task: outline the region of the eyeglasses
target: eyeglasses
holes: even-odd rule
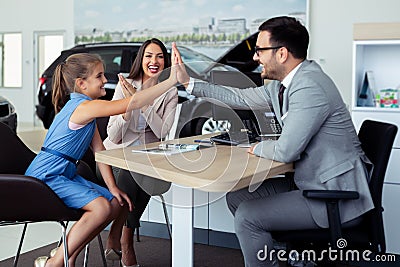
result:
[[[256,47],[254,48],[255,52],[257,55],[258,57],[259,55],[259,51],[265,50],[278,49],[284,46],[274,46],[272,47]]]

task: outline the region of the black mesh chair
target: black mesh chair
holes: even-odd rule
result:
[[[361,216],[360,224],[350,227],[342,227],[340,220],[340,212],[338,204],[342,199],[355,199],[359,197],[358,192],[352,191],[308,190],[304,190],[303,195],[309,198],[317,199],[326,203],[329,225],[329,229],[305,230],[273,232],[272,235],[276,241],[289,243],[291,247],[306,247],[312,244],[318,248],[326,248],[329,242],[332,248],[337,248],[337,243],[338,239],[343,238],[347,241],[346,249],[367,249],[377,254],[385,253],[386,249],[382,214],[383,210],[382,203],[382,196],[383,184],[386,171],[393,144],[397,131],[397,126],[387,123],[369,120],[365,120],[362,124],[358,135],[362,148],[367,156],[374,165],[370,182],[369,187],[375,207],[371,210]]]
[[[62,243],[67,244],[66,236],[67,222],[79,220],[82,214],[82,211],[67,207],[64,203],[45,183],[38,179],[24,175],[25,171],[35,156],[35,155],[7,125],[0,123],[0,147],[2,151],[0,155],[0,225],[24,224],[13,266],[17,266],[28,223],[42,222],[46,221],[57,222],[62,226]],[[83,163],[78,166],[79,173],[84,177],[90,174],[91,170]],[[107,266],[103,253],[102,242],[99,234],[98,239],[104,266]],[[67,246],[64,246],[64,265],[68,267],[68,255]],[[87,266],[87,255],[85,255],[85,261],[84,265]]]

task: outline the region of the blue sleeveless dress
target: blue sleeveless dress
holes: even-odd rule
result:
[[[65,203],[68,207],[79,209],[95,199],[102,196],[111,201],[113,196],[107,189],[85,179],[76,173],[76,165],[72,162],[64,158],[45,151],[40,151],[29,166],[25,174],[29,176],[35,177],[45,182]],[[94,120],[78,130],[71,130],[68,125],[71,115],[79,104],[87,100],[92,100],[88,96],[78,93],[72,93],[71,98],[55,117],[53,122],[50,127],[44,141],[43,147],[56,151],[75,159],[81,159],[88,148],[92,140],[96,126],[96,121]]]

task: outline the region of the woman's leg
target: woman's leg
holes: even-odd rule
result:
[[[71,255],[69,263],[71,267],[75,267],[75,261],[77,256],[84,246],[100,233],[105,227],[121,213],[121,207],[116,199],[114,199],[110,202],[106,199],[102,197],[99,197],[89,203],[82,208],[85,211],[81,218],[71,228],[67,236],[68,250],[69,255]],[[49,259],[46,265],[47,267],[58,266],[63,266],[63,244],[62,244],[55,255],[55,256]]]
[[[125,207],[115,219],[112,224],[110,229],[109,236],[117,238],[113,239],[110,240],[110,245],[112,245],[108,248],[113,248],[117,250],[119,250],[121,249],[120,244],[120,238],[122,234],[122,229],[127,217],[128,209],[126,208]]]
[[[108,249],[122,250],[123,255],[122,257],[124,265],[132,265],[137,263],[136,255],[134,249],[134,239],[133,237],[135,228],[140,226],[139,220],[149,202],[150,196],[142,190],[140,186],[137,184],[129,171],[116,168],[113,167],[114,177],[115,175],[118,187],[128,195],[134,206],[133,212],[128,212],[127,219],[125,215],[124,219],[118,218],[112,225],[110,233],[108,237],[107,244]],[[126,224],[123,228],[123,224],[126,218]],[[122,236],[120,235],[122,230]]]
[[[121,259],[124,265],[128,265],[128,266],[137,264],[137,260],[135,251],[134,246],[134,228],[129,228],[126,226],[123,227],[121,243],[122,249],[122,259]]]
[[[125,265],[133,265],[137,264],[137,260],[134,248],[134,234],[135,228],[140,227],[140,219],[143,213],[147,206],[150,199],[150,195],[149,195],[143,190],[133,181],[136,184],[131,186],[137,187],[135,199],[135,209],[131,212],[128,213],[126,225],[123,228],[121,243],[122,249],[122,260]]]

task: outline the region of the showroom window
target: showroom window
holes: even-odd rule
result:
[[[0,87],[22,87],[22,33],[0,33]]]

